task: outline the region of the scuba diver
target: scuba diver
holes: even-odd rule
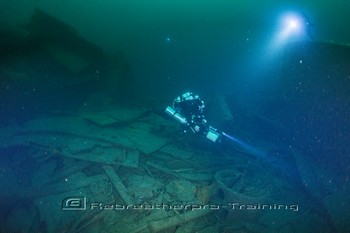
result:
[[[303,25],[305,32],[311,41],[315,40],[314,39],[312,33],[312,29],[315,25],[312,23],[311,22],[308,15],[306,13],[302,12],[300,14],[301,19],[302,17]]]
[[[209,125],[205,117],[204,112],[205,106],[204,101],[200,99],[198,95],[195,95],[191,92],[187,92],[174,99],[172,106],[166,107],[165,112],[169,115],[175,120],[180,123],[187,128],[189,128],[193,133],[205,138],[219,146],[221,151],[227,151],[231,152],[233,150],[246,154],[254,155],[260,159],[264,159],[266,161],[273,161],[273,158],[271,158],[263,151],[252,146],[236,137],[219,130]]]
[[[198,95],[194,95],[192,92],[187,92],[174,99],[172,106],[168,106],[165,110],[166,113],[174,118],[175,120],[189,128],[193,133],[197,134],[206,138],[213,142],[220,142],[222,137],[227,134],[221,132],[214,128],[208,125],[204,115],[204,110],[205,106],[204,101],[201,100]]]

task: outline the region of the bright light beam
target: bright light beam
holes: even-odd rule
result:
[[[280,20],[280,24],[277,30],[276,34],[271,43],[270,47],[274,50],[281,47],[282,46],[291,41],[299,39],[302,35],[304,30],[305,30],[305,24],[304,20],[299,14],[295,13],[289,13],[282,16]]]
[[[246,143],[245,143],[237,138],[225,133],[226,132],[222,132],[222,135],[226,137],[227,138],[240,146],[246,153],[251,154],[257,157],[262,158],[266,158],[266,153],[260,151]]]
[[[223,137],[224,136],[228,139],[237,144],[247,153],[257,157],[258,158],[267,163],[268,163],[276,169],[286,174],[288,174],[296,178],[297,180],[298,174],[295,169],[292,165],[280,159],[272,157],[266,152],[257,149],[242,141],[237,138],[223,132],[222,133]]]

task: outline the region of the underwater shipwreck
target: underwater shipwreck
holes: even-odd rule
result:
[[[177,232],[332,232],[347,225],[348,210],[341,210],[333,203],[340,199],[349,205],[348,192],[343,175],[349,172],[347,166],[338,166],[335,171],[327,164],[340,163],[340,158],[349,160],[349,104],[350,50],[348,46],[329,43],[303,42],[291,44],[285,51],[283,64],[278,68],[277,76],[286,79],[288,74],[290,82],[276,83],[270,91],[275,93],[274,98],[263,90],[256,89],[259,102],[243,103],[238,96],[220,96],[222,110],[235,121],[235,130],[242,132],[241,137],[268,156],[268,160],[251,154],[236,146],[226,150],[220,150],[190,135],[176,133],[181,129],[161,111],[156,111],[134,94],[132,70],[123,51],[109,55],[96,45],[85,40],[70,26],[38,9],[28,25],[24,25],[17,31],[10,30],[1,32],[0,97],[0,132],[1,232]],[[329,130],[333,137],[317,137],[308,133]],[[259,134],[268,133],[272,141],[263,141]],[[319,77],[313,70],[323,69],[324,77]],[[333,140],[334,149],[328,146],[328,140]],[[308,60],[309,53],[314,54],[314,59]],[[258,124],[261,132],[252,130]],[[293,140],[293,145],[280,149]],[[296,127],[290,127],[291,120]]]

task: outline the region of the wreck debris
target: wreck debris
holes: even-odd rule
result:
[[[49,185],[41,187],[35,188],[32,187],[23,189],[18,198],[22,199],[26,199],[28,198],[30,199],[39,198],[51,195],[55,195],[63,193],[74,190],[77,190],[88,186],[92,184],[93,183],[98,182],[106,176],[104,175],[98,175],[90,177],[85,176],[85,175],[80,173],[76,173],[67,178],[59,183]]]
[[[211,181],[213,176],[213,174],[206,172],[201,172],[194,170],[186,171],[184,172],[180,170],[172,170],[163,165],[163,166],[157,164],[150,161],[149,161],[145,163],[147,164],[146,165],[164,173],[168,174],[175,177],[180,178],[186,179],[194,181]]]
[[[138,167],[139,152],[132,148],[127,147],[111,141],[101,138],[76,134],[62,131],[55,131],[35,130],[37,131],[16,132],[16,134],[8,136],[8,138],[3,140],[0,147],[8,147],[22,144],[35,146],[41,148],[41,151],[45,149],[49,151],[53,150],[57,150],[57,153],[62,156],[87,161],[109,164],[120,164],[125,166],[134,167]]]
[[[5,62],[0,63],[0,74],[2,78],[0,82],[0,87],[6,91],[1,92],[1,98],[6,101],[1,102],[0,123],[14,122],[23,123],[40,114],[51,112],[62,112],[73,113],[96,93],[101,93],[101,88],[103,88],[104,99],[110,101],[120,97],[118,93],[125,93],[124,86],[130,84],[131,78],[129,74],[130,66],[123,51],[119,51],[112,56],[106,53],[103,49],[84,38],[74,29],[69,25],[61,20],[37,8],[29,21],[26,25],[7,31],[0,30],[0,35],[5,38],[0,43],[0,60]]]
[[[88,227],[92,227],[98,225],[97,223],[101,222],[107,216],[112,214],[106,211],[101,211],[96,214],[95,212],[91,212],[87,211],[79,220],[80,221],[74,221],[72,225],[70,226],[68,231],[66,232],[69,233],[77,233],[82,232],[88,228]]]
[[[131,205],[135,203],[133,201],[131,198],[128,193],[128,191],[124,185],[122,181],[118,175],[115,171],[111,166],[103,166],[103,168],[106,173],[110,179],[117,191],[120,196],[127,205]]]
[[[259,173],[258,164],[244,162],[251,158],[246,157],[226,160],[235,162],[228,170],[218,166],[214,167],[206,162],[209,156],[198,156],[194,150],[190,151],[180,149],[167,138],[158,135],[158,131],[154,131],[152,122],[158,119],[152,114],[142,114],[143,110],[137,111],[125,111],[126,116],[120,117],[112,111],[101,111],[102,115],[109,116],[121,124],[107,124],[103,125],[93,124],[84,118],[84,112],[68,116],[49,116],[27,122],[21,127],[8,127],[0,129],[0,151],[23,146],[29,147],[33,157],[45,167],[45,171],[37,172],[31,182],[38,183],[23,189],[23,194],[20,199],[33,198],[38,204],[43,197],[52,202],[51,198],[57,198],[66,193],[82,193],[94,200],[109,203],[113,201],[122,202],[129,206],[164,203],[170,205],[192,203],[200,205],[208,205],[213,199],[219,204],[234,201],[245,203],[257,202],[268,202],[279,196],[280,181],[272,182],[277,188],[270,187],[269,181],[274,180],[271,176],[272,172]],[[131,220],[123,220],[123,226],[131,232],[156,232],[165,230],[174,231],[180,228],[176,226],[187,224],[193,229],[199,230],[193,222],[204,222],[199,217],[217,218],[209,215],[209,210],[183,211],[167,210],[148,211],[131,210],[127,212],[133,220],[133,226],[128,226]],[[120,216],[101,211],[94,214],[86,214],[78,221],[66,227],[72,232],[79,231],[83,232],[90,227],[100,228],[107,220],[111,225],[109,230],[121,223]],[[249,223],[239,225],[243,229],[265,229],[273,215],[260,212],[229,211],[226,215],[219,215],[223,222],[228,221],[233,216],[240,221],[246,219],[253,221],[260,220],[259,224],[254,225]],[[56,173],[51,158],[61,158],[60,171]],[[293,224],[298,219],[289,217],[290,221],[280,221],[281,228],[288,224]],[[142,140],[146,137],[153,141],[153,145],[149,146]],[[47,179],[42,179],[45,174],[53,174]],[[76,166],[69,165],[75,160]],[[120,198],[114,201],[117,193]],[[219,224],[215,229],[221,229]],[[202,227],[203,232],[207,229]]]
[[[151,233],[159,232],[166,229],[180,225],[186,224],[188,222],[192,221],[196,219],[204,216],[207,215],[213,211],[208,208],[206,209],[202,209],[193,211],[189,211],[182,214],[175,214],[175,216],[170,217],[155,221],[149,222],[144,226],[139,227],[136,231],[132,231],[132,233],[145,232],[153,232]]]
[[[144,175],[132,175],[127,178],[128,188],[129,191],[134,198],[136,204],[137,203],[143,203],[154,199],[159,192],[159,190],[161,190],[163,185],[162,182],[158,181],[156,178]]]
[[[226,201],[233,200],[243,203],[248,203],[253,201],[259,203],[267,200],[270,195],[270,190],[269,179],[267,175],[261,178],[261,174],[257,175],[252,168],[240,168],[236,170],[224,170],[218,171],[215,175],[215,181],[219,189],[223,190],[225,197]],[[259,179],[256,177],[253,176],[259,176]]]
[[[39,47],[42,49],[64,67],[74,73],[78,73],[92,65],[94,66],[95,70],[98,69],[98,64],[105,60],[104,54],[102,49],[82,38],[75,29],[62,21],[50,15],[39,9],[36,9],[29,24],[25,27],[29,32],[29,39],[31,44],[35,47]]]
[[[180,175],[179,175],[172,171],[162,166],[160,166],[152,162],[148,161],[146,164],[146,165],[151,167],[155,169],[170,175],[173,176],[178,177],[176,178],[181,178]]]
[[[201,205],[205,205],[209,203],[210,199],[211,198],[213,194],[216,190],[212,184],[211,186],[205,185],[200,185],[196,187],[195,196],[198,201]]]
[[[172,195],[172,200],[180,201],[186,203],[190,202],[192,201],[193,203],[195,197],[195,193],[196,187],[190,182],[186,180],[178,179],[179,180],[175,180],[166,185],[166,191]]]
[[[148,123],[142,122],[135,122],[124,130],[121,134],[123,136],[131,141],[132,141],[134,147],[139,149],[142,152],[146,154],[150,154],[156,151],[163,146],[167,144],[170,140],[167,138],[161,137],[151,133],[153,125]]]
[[[184,159],[189,159],[194,156],[193,153],[187,150],[182,149],[174,146],[175,145],[170,144],[168,145],[166,145],[159,149],[159,152],[165,153],[170,155],[174,157],[178,156],[179,158]]]
[[[137,120],[148,113],[144,110],[140,108],[127,107],[118,105],[111,105],[111,110],[108,110],[104,109],[101,111],[95,111],[83,112],[80,116],[86,120],[100,127],[117,127],[124,126],[128,124],[133,123]]]

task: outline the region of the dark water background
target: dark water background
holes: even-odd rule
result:
[[[126,53],[135,74],[147,95],[157,96],[151,93],[162,91],[168,92],[171,97],[188,88],[195,89],[202,82],[209,83],[216,86],[225,81],[229,81],[240,76],[245,76],[247,71],[251,69],[251,63],[265,56],[260,52],[273,36],[279,15],[284,11],[295,10],[307,13],[315,24],[314,33],[318,41],[334,41],[338,43],[348,43],[350,39],[350,33],[347,27],[350,17],[348,13],[349,1],[337,1],[331,4],[327,1],[304,1],[284,2],[268,1],[258,3],[251,1],[220,1],[216,2],[206,1],[119,1],[106,0],[97,3],[93,1],[1,1],[1,18],[10,25],[14,25],[28,21],[34,8],[38,7],[72,26],[86,39],[111,52],[122,50]],[[162,89],[152,84],[155,80],[162,85]]]
[[[85,103],[86,97],[95,91],[108,93],[115,101],[136,102],[157,112],[172,101],[174,97],[186,91],[198,93],[207,104],[208,118],[215,126],[223,128],[241,139],[250,139],[247,143],[270,142],[277,148],[270,155],[297,150],[315,166],[327,171],[328,181],[332,188],[322,190],[315,196],[324,198],[339,191],[339,203],[333,203],[347,209],[350,202],[344,198],[349,191],[350,151],[349,143],[350,139],[350,33],[348,25],[350,21],[350,1],[265,1],[261,3],[250,1],[116,1],[109,0],[101,1],[80,0],[52,1],[8,1],[0,0],[0,28],[21,31],[28,24],[35,9],[39,8],[75,29],[80,36],[98,47],[96,54],[102,49],[108,57],[116,57],[122,61],[115,66],[122,67],[121,82],[114,83],[107,74],[107,84],[98,83],[74,86],[61,92],[44,91],[23,99],[29,92],[53,79],[67,76],[66,71],[44,59],[40,53],[26,45],[23,50],[32,52],[17,60],[14,54],[21,54],[16,42],[10,50],[3,49],[1,77],[5,81],[1,83],[1,123],[3,127],[15,123],[21,125],[47,111],[72,109]],[[275,51],[269,47],[277,32],[279,18],[283,11],[306,12],[314,26],[312,32],[313,41],[308,36],[289,42]],[[37,162],[27,157],[33,152],[24,147],[2,151],[2,163],[11,168],[22,170],[18,174],[23,187],[30,187],[30,181],[26,178],[38,168]],[[335,227],[338,223],[335,216],[340,216],[344,219],[350,214],[348,210],[340,209],[332,213],[332,221],[322,205],[320,221],[326,226],[326,232],[348,226],[341,221],[341,227]],[[222,94],[235,120],[227,122],[218,116],[215,97]],[[8,71],[21,73],[22,68],[29,79],[16,90],[6,83]],[[90,76],[108,73],[110,67],[97,66],[85,72]],[[289,170],[289,165],[272,160],[271,164],[281,170]],[[19,160],[15,159],[12,154],[24,154]],[[300,193],[305,192],[305,187],[298,187]],[[8,45],[13,44],[3,39],[2,43]],[[317,189],[310,184],[309,192]],[[37,67],[27,70],[27,65]],[[317,200],[312,194],[309,200]],[[9,204],[3,204],[9,212]],[[65,38],[57,38],[58,43]],[[124,87],[118,90],[118,84]],[[21,205],[30,205],[24,201]]]

